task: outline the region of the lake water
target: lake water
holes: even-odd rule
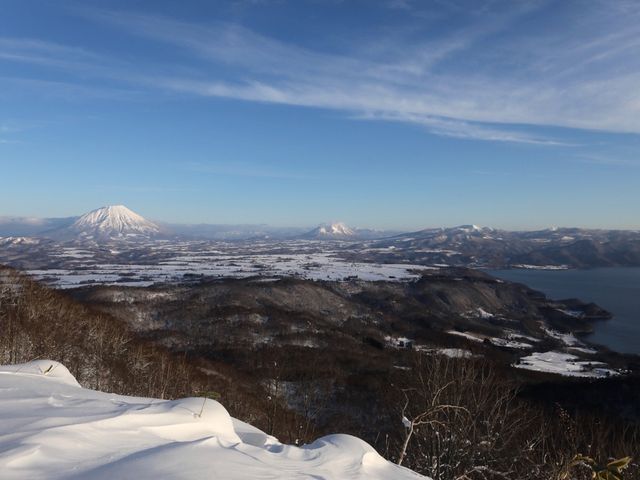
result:
[[[612,313],[613,319],[605,321],[594,322],[594,333],[585,338],[589,341],[607,346],[611,349],[619,352],[640,354],[640,268],[599,268],[586,270],[501,270],[487,272],[499,278],[521,283],[544,293],[550,298],[555,299],[578,298],[586,302],[593,302]]]

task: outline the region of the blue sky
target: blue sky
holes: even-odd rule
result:
[[[2,0],[0,25],[0,216],[71,216],[108,204],[125,204],[148,218],[181,223],[260,223],[306,227],[330,220],[342,220],[354,226],[407,229],[472,223],[514,229],[566,226],[640,229],[640,4],[636,1],[560,1],[264,0],[204,1],[132,0],[72,1]]]

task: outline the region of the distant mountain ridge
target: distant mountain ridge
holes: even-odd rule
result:
[[[422,264],[442,264],[472,267],[506,268],[544,268],[549,267],[582,268],[624,266],[640,266],[640,232],[629,230],[606,230],[571,228],[555,228],[533,231],[508,231],[470,225],[456,227],[427,229],[378,240],[369,245],[370,252],[353,257],[358,260],[392,262],[406,262]]]
[[[556,227],[537,231],[509,231],[470,224],[444,228],[430,228],[408,233],[353,228],[341,222],[323,224],[311,230],[260,225],[172,225],[152,222],[122,205],[101,207],[79,217],[41,219],[25,217],[0,217],[0,248],[9,249],[29,248],[33,252],[37,243],[46,248],[47,242],[134,242],[161,239],[180,241],[247,241],[283,242],[301,240],[351,243],[356,250],[348,253],[344,250],[341,255],[354,261],[385,263],[407,263],[437,266],[441,265],[483,268],[586,268],[616,266],[640,266],[640,231],[626,230],[606,230]]]

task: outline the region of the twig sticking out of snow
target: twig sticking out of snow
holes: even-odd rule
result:
[[[203,398],[203,402],[199,413],[194,415],[197,416],[195,417],[201,418],[204,408],[207,398]]]

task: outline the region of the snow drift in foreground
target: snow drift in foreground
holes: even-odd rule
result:
[[[3,479],[173,479],[368,479],[412,479],[425,478],[411,471],[388,462],[363,440],[347,435],[329,435],[303,447],[285,445],[250,425],[232,418],[221,404],[210,399],[189,398],[172,401],[121,396],[82,388],[64,365],[53,361],[41,360],[24,364],[0,367],[0,469]]]

